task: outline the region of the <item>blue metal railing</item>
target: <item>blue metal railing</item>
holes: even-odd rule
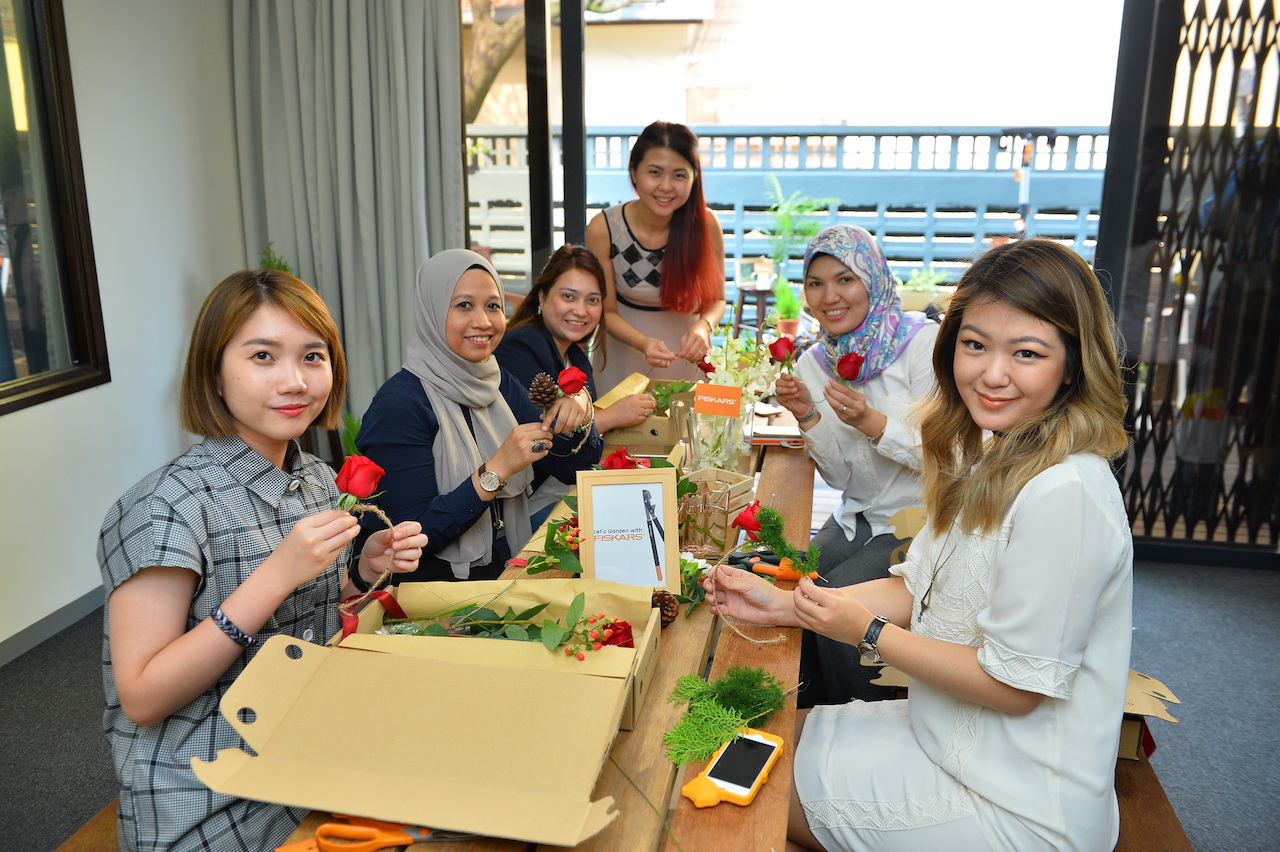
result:
[[[896,270],[903,275],[926,264],[954,280],[969,260],[997,237],[1013,235],[1018,214],[1018,185],[1014,179],[1015,158],[1020,151],[1020,139],[1001,128],[973,127],[693,126],[699,137],[706,199],[720,218],[725,231],[726,273],[732,290],[739,263],[768,253],[768,173],[779,179],[783,192],[836,199],[819,218],[824,224],[849,223],[861,225],[877,236]],[[1063,127],[1052,138],[1038,136],[1032,165],[1028,232],[1060,239],[1091,261],[1096,235],[1108,140],[1106,127]],[[477,169],[470,182],[473,242],[493,246],[500,271],[518,278],[529,273],[522,268],[524,207],[527,203],[523,127],[470,127],[470,141],[481,141],[490,151],[472,160]],[[631,146],[641,127],[588,127],[587,140],[587,186],[589,207],[602,207],[634,198],[626,168]],[[798,276],[798,258],[793,257],[785,272]]]

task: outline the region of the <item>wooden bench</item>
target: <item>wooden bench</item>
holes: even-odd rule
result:
[[[1120,835],[1114,852],[1195,852],[1148,759],[1144,756],[1138,760],[1122,759],[1117,760],[1115,785],[1120,815]]]
[[[56,852],[118,852],[117,830],[117,814],[118,800],[114,799],[57,848]]]

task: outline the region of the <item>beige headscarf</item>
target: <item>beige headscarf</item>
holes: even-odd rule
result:
[[[491,274],[502,297],[502,284],[492,264],[481,255],[465,249],[444,250],[424,262],[418,269],[414,338],[407,344],[405,369],[417,376],[440,423],[433,449],[438,493],[448,493],[473,474],[497,449],[519,423],[500,392],[501,368],[493,355],[476,364],[466,360],[449,348],[443,329],[457,283],[467,270],[476,266]],[[455,577],[467,579],[473,564],[486,564],[492,559],[491,508],[456,540],[439,550],[439,556],[450,563]],[[511,476],[496,498],[503,500],[502,512],[507,540],[513,549],[523,546],[532,534],[527,494],[534,473],[529,467]],[[469,408],[474,438],[461,408]]]

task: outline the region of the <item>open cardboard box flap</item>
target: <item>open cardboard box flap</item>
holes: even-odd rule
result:
[[[322,647],[280,635],[268,641],[224,696],[220,711],[256,754],[234,749],[222,750],[215,761],[192,760],[196,777],[216,792],[327,812],[356,814],[391,821],[570,847],[599,832],[617,816],[611,797],[591,802],[592,791],[616,733],[630,685],[632,650],[605,648],[586,657],[602,670],[534,644],[490,639],[352,635],[339,647]],[[408,584],[395,588],[397,599],[410,615],[421,615],[461,603],[489,600],[505,589],[497,604],[551,601],[541,617],[559,617],[578,591],[586,591],[588,609],[627,619],[638,629],[653,623],[650,591],[596,580],[541,580]],[[377,603],[362,612],[361,633],[382,623]],[[519,657],[536,650],[548,665],[526,666]],[[359,649],[370,644],[382,654]]]
[[[1164,702],[1180,703],[1168,687],[1158,680],[1131,669],[1129,673],[1124,713],[1158,718],[1172,722],[1180,721],[1170,714]]]

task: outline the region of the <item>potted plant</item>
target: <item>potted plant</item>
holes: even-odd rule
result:
[[[797,191],[785,196],[777,177],[769,173],[765,178],[769,185],[766,194],[773,202],[767,211],[772,223],[766,232],[770,243],[770,255],[776,280],[786,280],[786,265],[793,252],[798,249],[821,230],[822,222],[812,214],[826,211],[830,205],[840,203],[836,198],[812,198]]]
[[[779,334],[795,338],[799,329],[799,320],[802,309],[802,304],[789,282],[780,276],[775,278],[773,288],[777,318],[776,323]]]
[[[955,288],[947,283],[945,275],[926,265],[912,271],[907,280],[899,285],[898,289],[904,310],[913,311],[925,311],[931,306],[940,311],[945,311]]]
[[[793,252],[798,250],[822,229],[822,222],[814,214],[826,211],[831,204],[839,202],[834,198],[813,198],[797,191],[785,196],[776,175],[768,174],[765,178],[769,185],[766,194],[773,202],[767,210],[772,223],[765,233],[769,238],[774,284],[776,322],[780,334],[793,337],[797,334],[802,305],[786,277],[786,266]]]

